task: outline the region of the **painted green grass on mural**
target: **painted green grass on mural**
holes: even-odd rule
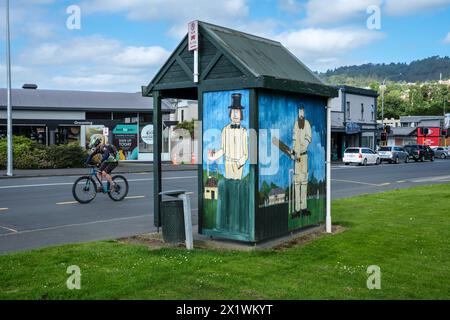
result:
[[[281,251],[241,252],[224,252],[200,250],[190,252],[180,249],[167,249],[150,251],[144,246],[117,243],[113,241],[61,246],[28,252],[0,256],[0,299],[7,299],[189,299],[450,299],[450,257],[448,249],[450,245],[450,184],[420,187],[333,201],[334,222],[349,227],[348,231],[332,236],[325,236],[313,242]],[[66,288],[67,268],[71,265],[78,265],[81,269],[81,290],[70,291]],[[367,277],[366,270],[369,265],[381,266],[381,290],[368,290],[366,286]]]

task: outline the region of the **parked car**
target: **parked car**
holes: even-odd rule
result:
[[[435,152],[435,157],[443,159],[447,159],[445,158],[450,157],[450,151],[448,147],[436,147],[431,149]]]
[[[407,151],[401,147],[393,146],[389,146],[385,147],[381,147],[378,152],[381,161],[386,161],[390,163],[394,163],[396,164],[400,163],[400,161],[407,163],[409,162],[409,155]]]
[[[409,158],[412,159],[417,162],[417,161],[421,161],[422,162],[426,160],[434,161],[435,159],[435,155],[433,151],[429,146],[423,145],[407,145],[403,147],[408,153],[409,154]]]
[[[347,148],[344,152],[343,162],[347,165],[351,163],[355,163],[360,165],[375,164],[377,165],[380,164],[380,158],[378,154],[369,148]]]

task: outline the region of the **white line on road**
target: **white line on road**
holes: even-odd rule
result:
[[[0,211],[4,211],[8,210],[8,208],[0,208]]]
[[[41,187],[52,186],[56,186],[73,185],[73,181],[69,183],[57,183],[39,184],[19,185],[4,186],[0,186],[0,189],[9,189],[24,188]],[[178,177],[170,177],[162,178],[162,180],[169,180],[186,179],[190,179],[197,178],[197,176],[180,176]],[[138,182],[149,181],[153,181],[153,178],[146,178],[144,179],[129,179],[128,182]]]
[[[330,179],[333,181],[342,182],[358,184],[373,186],[379,187],[386,186],[390,185],[390,183],[375,184],[371,183],[362,182],[349,180],[335,179]]]
[[[127,197],[124,199],[130,200],[137,199],[141,199],[146,197],[144,196],[129,196],[131,197]]]
[[[31,233],[36,232],[56,230],[64,228],[76,227],[80,226],[84,226],[96,224],[106,223],[120,221],[130,220],[142,218],[151,216],[151,214],[147,214],[145,215],[132,216],[130,217],[116,218],[104,220],[93,221],[84,223],[72,224],[62,225],[51,227],[44,228],[34,229],[19,231],[15,230],[4,227],[2,227],[10,231],[14,232],[15,233],[1,234],[0,233],[0,237],[4,237],[12,235],[17,235]],[[191,211],[198,211],[198,208],[194,208],[196,209],[191,209]]]
[[[428,177],[412,179],[411,181],[416,183],[427,182],[440,181],[444,181],[450,179],[450,175],[445,176],[429,177]]]
[[[78,202],[76,201],[70,201],[66,202],[62,202],[56,203],[58,205],[65,205],[78,204]]]
[[[15,234],[19,233],[18,232],[17,230],[3,226],[0,226],[0,228],[2,228],[9,231],[14,233]]]
[[[121,218],[117,218],[105,220],[101,220],[88,222],[84,223],[72,224],[63,225],[52,227],[43,228],[27,230],[19,231],[2,227],[4,228],[14,232],[14,235],[30,233],[34,232],[47,231],[60,229],[65,228],[81,226],[111,222],[128,220],[137,219],[151,216],[148,214],[146,215],[134,216]],[[13,234],[0,234],[0,237],[4,237]]]

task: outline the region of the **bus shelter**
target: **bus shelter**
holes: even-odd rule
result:
[[[143,96],[153,96],[154,107],[154,224],[159,227],[161,223],[161,134],[161,100],[170,98],[198,100],[199,120],[200,125],[198,179],[198,230],[200,234],[216,238],[223,238],[255,243],[260,241],[285,235],[295,230],[325,222],[327,197],[327,121],[330,115],[327,111],[328,99],[338,96],[336,89],[323,83],[314,73],[278,42],[207,23],[198,21],[190,23],[190,31],[175,50],[150,83],[142,88]]]

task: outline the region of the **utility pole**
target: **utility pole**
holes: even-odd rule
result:
[[[12,118],[11,93],[11,60],[10,37],[10,30],[9,7],[9,0],[6,0],[6,56],[7,78],[7,176],[13,176],[13,141]]]

